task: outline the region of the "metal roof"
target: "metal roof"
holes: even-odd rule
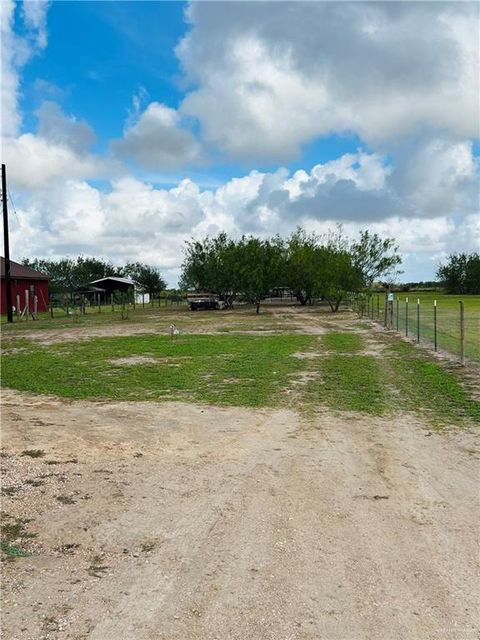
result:
[[[109,280],[117,282],[120,282],[124,284],[129,284],[134,285],[134,283],[131,279],[127,278],[119,277],[108,276],[94,281],[92,281],[88,284],[94,285],[104,281]]]
[[[10,275],[11,279],[40,280],[46,280],[50,279],[50,277],[32,268],[18,263],[10,259]],[[0,257],[0,274],[3,279],[5,276],[5,261],[4,257]]]

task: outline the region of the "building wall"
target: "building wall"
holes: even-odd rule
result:
[[[16,309],[17,305],[17,295],[20,295],[20,312],[24,309],[26,302],[25,290],[29,290],[29,308],[32,313],[34,309],[34,296],[36,295],[38,299],[38,303],[37,310],[40,312],[48,310],[49,291],[48,290],[48,280],[19,280],[11,278],[12,290],[12,304]],[[5,279],[1,278],[0,314],[7,314]]]

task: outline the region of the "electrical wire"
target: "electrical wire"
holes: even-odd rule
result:
[[[12,196],[10,191],[8,187],[7,188],[7,194],[12,206],[17,222],[20,228],[22,226],[20,222]]]

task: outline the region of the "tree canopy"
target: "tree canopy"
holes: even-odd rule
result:
[[[449,256],[446,263],[440,265],[437,272],[437,276],[448,293],[457,294],[480,294],[480,255],[477,253],[468,254],[464,253],[454,254]]]
[[[314,298],[325,298],[333,311],[337,311],[346,294],[370,286],[375,279],[382,276],[390,278],[394,277],[396,266],[400,264],[401,258],[392,239],[383,239],[364,230],[357,241],[351,243],[339,226],[335,231],[323,236],[308,233],[300,227],[286,239],[276,236],[267,240],[245,235],[236,241],[223,233],[215,237],[187,242],[182,270],[181,286],[185,289],[217,293],[230,307],[236,298],[242,298],[255,305],[258,313],[262,299],[274,288],[284,287],[292,290],[302,305],[312,302]]]
[[[115,266],[110,262],[98,258],[78,256],[74,259],[65,257],[57,260],[41,259],[24,259],[22,263],[47,275],[50,279],[49,286],[50,292],[54,294],[71,293],[80,288],[88,286],[90,282],[111,276],[121,277],[126,276],[131,278],[135,283],[138,289],[148,293],[152,296],[156,295],[166,288],[166,284],[158,269],[139,262],[129,263],[122,267]]]
[[[166,283],[161,274],[158,268],[147,265],[139,262],[129,263],[123,268],[123,274],[131,278],[139,291],[149,294],[151,298],[159,294],[166,289]]]

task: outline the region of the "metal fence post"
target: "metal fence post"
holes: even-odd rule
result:
[[[381,295],[377,294],[377,319],[379,319],[380,315],[380,296]]]
[[[405,310],[406,308],[405,317],[405,334],[407,338],[408,336],[408,297],[406,297],[406,301],[405,303],[406,305]]]
[[[465,356],[465,332],[464,309],[464,302],[459,300],[460,308],[460,364],[464,366]]]
[[[399,330],[399,299],[397,296],[396,305],[396,327],[397,333]]]
[[[421,299],[417,298],[417,343],[421,342],[420,341],[420,300]]]
[[[437,349],[437,300],[434,300],[433,314],[434,332],[434,350],[436,353]]]

